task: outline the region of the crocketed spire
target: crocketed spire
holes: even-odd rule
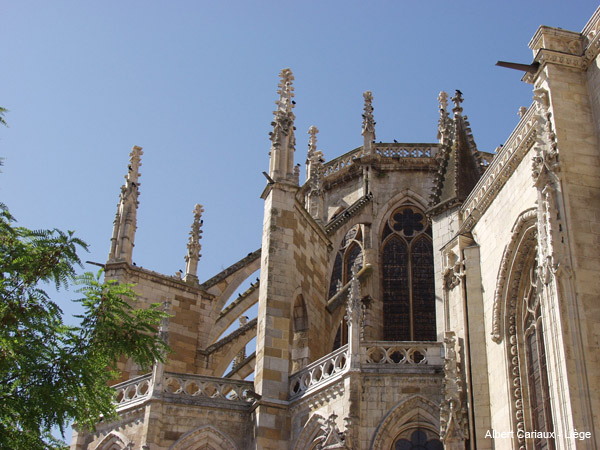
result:
[[[364,107],[363,120],[362,134],[364,138],[364,149],[367,154],[371,154],[374,150],[373,142],[375,139],[375,126],[376,122],[374,121],[373,110],[374,109],[372,105],[373,96],[371,91],[366,91],[363,95],[365,103]]]
[[[201,229],[203,222],[201,219],[202,214],[204,210],[201,204],[196,204],[194,210],[193,209],[194,218],[189,235],[187,247],[187,253],[185,258],[186,264],[186,270],[184,280],[187,282],[198,282],[197,274],[197,270],[199,259],[201,256],[200,252],[201,248],[200,240],[202,233]]]
[[[456,205],[460,205],[468,196],[477,183],[482,174],[481,157],[478,151],[466,116],[462,115],[463,109],[461,105],[464,100],[461,91],[457,90],[455,96],[451,99],[454,104],[453,111],[454,116],[451,120],[446,110],[447,106],[447,94],[442,92],[438,98],[440,102],[440,118],[438,132],[438,138],[442,144],[438,158],[439,168],[435,178],[433,191],[430,204],[434,213],[438,213]]]
[[[137,213],[139,190],[140,183],[138,182],[140,175],[139,170],[141,163],[142,148],[138,146],[134,146],[130,154],[130,161],[128,167],[128,172],[125,176],[126,182],[121,188],[120,198],[114,222],[113,233],[111,240],[111,247],[108,258],[108,262],[123,262],[132,263],[132,253],[134,245],[135,233],[137,226]]]
[[[294,94],[294,89],[292,85],[294,78],[291,69],[287,68],[280,71],[280,80],[278,92],[280,97],[276,102],[277,108],[274,112],[274,119],[272,123],[273,131],[269,133],[272,143],[269,175],[275,181],[287,181],[293,183],[295,179],[293,154],[295,150],[295,145],[294,124],[295,116],[292,110],[295,104],[293,100]]]

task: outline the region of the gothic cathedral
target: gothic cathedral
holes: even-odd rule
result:
[[[364,92],[363,145],[327,162],[318,147],[317,127],[310,127],[305,184],[299,184],[300,166],[295,159],[294,76],[288,68],[281,72],[272,132],[269,166],[262,198],[265,204],[261,247],[206,281],[197,279],[203,208],[195,206],[187,251],[185,272],[172,277],[132,265],[142,148],[135,146],[120,197],[105,277],[134,284],[143,303],[162,302],[171,316],[160,327],[173,352],[167,362],[145,373],[128,360],[121,363],[122,377],[115,386],[118,421],[99,423],[95,431],[75,430],[71,449],[219,450],[432,449],[600,449],[600,48],[600,7],[580,33],[542,25],[529,43],[535,61],[524,69],[523,81],[532,85],[534,104],[521,110],[519,123],[503,145],[492,154],[478,150],[463,105],[462,93],[440,93],[437,143],[376,143],[372,92]],[[257,304],[258,316],[251,321],[243,314]],[[248,289],[235,295],[248,277],[253,277]],[[257,351],[247,354],[247,344],[255,338]]]

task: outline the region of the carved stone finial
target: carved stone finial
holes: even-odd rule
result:
[[[518,111],[518,114],[521,119],[524,116],[527,111],[527,107],[523,106],[521,106]]]
[[[441,91],[438,96],[438,99],[440,110],[447,111],[448,101],[448,95],[445,91]]]
[[[323,223],[324,199],[321,187],[321,183],[323,168],[323,153],[317,149],[317,134],[319,131],[315,126],[311,126],[308,131],[309,136],[308,151],[306,165],[306,175],[307,181],[310,181],[310,189],[307,194],[305,202],[307,211],[319,223]]]
[[[440,143],[444,144],[448,144],[448,141],[451,135],[450,122],[449,115],[447,111],[448,101],[448,95],[445,91],[441,91],[438,97],[440,117],[438,124],[438,133],[437,137]]]
[[[201,256],[200,252],[201,248],[200,240],[202,232],[201,228],[203,223],[201,219],[202,214],[204,210],[201,204],[196,204],[193,211],[194,215],[194,219],[192,224],[187,246],[187,255],[185,256],[186,266],[186,271],[184,279],[187,282],[198,282],[197,274],[197,270],[199,259]]]
[[[363,118],[362,134],[364,138],[364,149],[367,154],[371,154],[373,151],[373,142],[375,139],[375,126],[376,122],[374,121],[373,110],[374,109],[372,105],[373,96],[371,91],[367,91],[363,93],[364,101],[364,112],[362,116]]]
[[[463,109],[460,104],[464,101],[461,90],[456,90],[455,95],[455,96],[451,98],[455,105],[453,109],[452,110],[455,115],[459,115],[462,113]]]
[[[274,112],[274,119],[272,123],[273,130],[270,134],[270,138],[272,142],[270,166],[270,175],[273,180],[278,181],[286,180],[294,182],[293,161],[293,153],[295,150],[295,145],[294,124],[295,116],[292,110],[295,105],[294,98],[294,89],[292,85],[294,78],[291,69],[287,68],[280,71],[280,81],[278,87],[279,98],[276,102],[277,108]]]
[[[311,126],[308,131],[309,136],[310,135],[309,139],[308,148],[308,160],[311,160],[311,158],[317,150],[317,135],[319,131],[316,126]]]
[[[114,222],[113,233],[111,240],[111,248],[109,254],[108,261],[113,262],[124,261],[130,264],[132,263],[132,253],[134,245],[135,233],[137,226],[137,212],[139,192],[139,178],[141,175],[139,171],[141,165],[142,148],[138,146],[134,146],[130,154],[130,159],[128,167],[128,172],[125,176],[125,183],[121,188],[121,192],[117,211]]]

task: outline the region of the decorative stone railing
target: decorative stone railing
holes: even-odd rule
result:
[[[366,155],[362,146],[358,148],[338,157],[330,161],[324,165],[323,170],[323,176],[326,177],[341,170],[342,169],[350,165],[357,159],[362,157]]]
[[[254,385],[252,381],[243,381],[196,375],[165,372],[163,378],[163,393],[181,397],[186,403],[200,401],[208,399],[235,404],[249,405],[257,397],[254,393]],[[152,373],[125,381],[114,386],[116,407],[118,411],[141,403],[160,393],[154,392],[152,381]]]
[[[150,373],[126,381],[113,386],[115,393],[115,401],[117,409],[120,409],[131,406],[144,401],[152,395],[152,374]]]
[[[438,147],[430,145],[420,146],[412,144],[384,144],[382,145],[376,145],[375,149],[375,153],[384,157],[395,158],[429,158],[434,157],[437,153]]]
[[[392,367],[421,366],[443,366],[443,348],[441,343],[421,341],[415,342],[370,341],[361,344],[361,364],[364,366],[381,366]]]
[[[165,372],[163,382],[163,391],[168,394],[179,396],[188,399],[206,399],[219,400],[245,404],[254,401],[254,385],[252,381],[246,381],[232,380],[215,377]]]
[[[388,158],[434,158],[438,151],[438,144],[414,144],[392,143],[390,144],[374,144],[375,155]],[[354,161],[367,155],[362,146],[323,164],[323,176],[326,177],[339,171],[346,167],[350,166]]]
[[[348,345],[344,345],[335,351],[312,363],[305,368],[290,377],[290,400],[293,400],[307,393],[309,393],[328,385],[332,382],[339,380],[340,376],[346,372],[350,366],[349,362]]]

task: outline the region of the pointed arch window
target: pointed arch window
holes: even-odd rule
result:
[[[293,316],[294,332],[299,332],[304,331],[308,329],[308,321],[306,305],[302,295],[299,295],[296,299],[294,305],[293,312]]]
[[[391,449],[393,450],[443,450],[443,445],[437,437],[430,437],[424,430],[418,429],[405,438],[398,438]]]
[[[329,298],[333,297],[343,285],[349,282],[352,276],[352,269],[355,264],[359,271],[364,265],[363,250],[363,233],[361,225],[357,224],[348,230],[343,239],[336,255],[330,281]],[[342,320],[337,330],[333,346],[333,351],[348,342],[347,327],[345,320]]]
[[[520,324],[522,339],[522,352],[524,360],[521,364],[521,382],[525,384],[528,398],[530,423],[528,428],[532,430],[549,433],[553,432],[552,416],[549,395],[548,379],[540,300],[536,287],[537,283],[536,263],[535,258],[529,267],[528,273],[523,282],[525,286],[522,291],[520,314]],[[535,437],[533,443],[535,450],[554,449],[553,439],[539,438]],[[538,436],[544,436],[543,432]]]
[[[431,234],[431,228],[424,213],[417,206],[405,205],[393,211],[385,225],[382,235],[381,257],[384,339],[396,341],[436,341],[433,253]]]
[[[335,258],[332,274],[330,281],[329,298],[333,297],[341,286],[350,281],[352,267],[356,264],[359,269],[363,267],[363,239],[361,226],[357,224],[350,229],[344,237]]]

